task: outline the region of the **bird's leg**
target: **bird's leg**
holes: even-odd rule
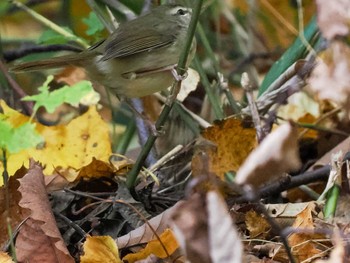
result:
[[[148,128],[149,128],[151,133],[155,136],[158,137],[163,134],[161,133],[163,132],[158,131],[155,126],[154,122],[136,108],[132,100],[128,98],[123,98],[123,101],[126,103],[136,116],[143,120]]]
[[[165,103],[166,105],[170,105],[175,101],[177,96],[180,91],[181,86],[180,83],[182,81],[187,78],[188,75],[187,70],[184,75],[179,75],[175,67],[174,66],[171,70],[171,72],[174,78],[177,82],[177,84],[172,91],[172,92],[168,98],[167,99]]]
[[[187,78],[188,74],[187,70],[185,73],[186,74],[180,75],[178,73],[176,67],[178,65],[175,65],[171,70],[171,72],[173,76],[176,81],[182,81]]]

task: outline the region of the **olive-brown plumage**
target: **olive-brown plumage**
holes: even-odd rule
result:
[[[172,72],[178,61],[181,52],[185,44],[188,28],[192,13],[191,9],[176,5],[164,5],[155,8],[149,13],[127,22],[120,25],[116,31],[110,35],[107,39],[92,46],[88,49],[80,53],[62,56],[50,59],[20,64],[11,68],[12,71],[20,71],[41,70],[66,66],[73,65],[85,68],[91,79],[99,82],[107,87],[119,97],[141,97],[165,89],[171,85],[174,79]],[[188,63],[192,60],[195,49],[195,40],[192,45],[191,52],[189,56]]]

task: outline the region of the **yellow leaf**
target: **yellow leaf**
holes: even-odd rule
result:
[[[119,256],[118,248],[115,241],[109,236],[93,236],[95,237],[88,236],[83,246],[84,251],[84,255],[82,255],[80,259],[81,263],[106,263],[104,262],[113,263],[122,263],[122,262]]]
[[[219,122],[215,123],[215,125],[206,129],[202,134],[204,138],[211,141],[217,145],[217,152],[212,151],[209,153],[210,157],[210,170],[223,179],[225,172],[232,171],[237,171],[239,167],[256,145],[256,133],[254,128],[245,128],[240,120],[232,118]]]
[[[50,126],[45,126],[39,123],[36,124],[36,131],[45,139],[45,144],[40,148],[31,148],[23,150],[18,153],[10,155],[8,159],[8,172],[11,175],[23,165],[27,167],[29,158],[33,159],[40,162],[45,166],[44,173],[48,175],[52,173],[56,167],[66,168],[70,167],[76,169],[80,168],[90,163],[93,158],[107,162],[111,153],[111,149],[108,126],[102,119],[93,105],[86,113],[73,120],[67,125]],[[29,121],[29,117],[25,116],[9,107],[2,101],[0,101],[0,106],[3,110],[3,114],[10,123],[15,127]],[[0,173],[2,173],[3,168],[0,162]],[[0,184],[2,184],[2,179],[0,179]]]
[[[10,256],[6,253],[4,252],[0,252],[0,262],[3,263],[12,263],[14,262]]]
[[[143,250],[139,251],[138,253],[130,254],[126,255],[123,259],[125,262],[125,260],[130,263],[136,262],[136,261],[140,260],[145,259],[151,255],[152,254],[158,257],[163,259],[166,258],[174,253],[179,247],[178,243],[171,230],[170,229],[166,229],[160,236],[160,240],[162,241],[162,245],[158,239],[150,241]],[[166,248],[167,252],[164,250],[164,246]]]

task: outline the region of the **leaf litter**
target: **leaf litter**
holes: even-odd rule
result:
[[[9,224],[14,231],[16,256],[19,262],[70,262],[74,260],[84,262],[214,262],[290,262],[291,258],[299,262],[349,262],[347,243],[349,216],[347,207],[349,196],[348,158],[345,154],[338,170],[340,181],[341,193],[334,216],[326,219],[323,212],[325,203],[318,201],[310,201],[305,196],[319,196],[326,187],[326,183],[316,166],[307,172],[309,158],[301,158],[302,149],[313,150],[307,143],[317,144],[324,135],[316,128],[306,136],[301,136],[301,124],[324,123],[322,118],[330,112],[339,107],[323,127],[347,131],[349,93],[348,88],[348,43],[338,36],[347,37],[349,33],[348,12],[349,6],[343,0],[338,0],[328,7],[326,1],[317,1],[319,26],[324,36],[329,42],[327,48],[318,55],[315,66],[307,80],[308,86],[303,98],[294,99],[301,104],[288,100],[282,103],[277,96],[274,106],[263,119],[266,125],[276,126],[259,145],[256,139],[256,130],[252,127],[250,119],[244,120],[237,116],[218,121],[198,135],[195,143],[191,142],[153,171],[160,180],[156,184],[147,173],[141,173],[136,196],[131,194],[124,184],[125,176],[133,163],[114,163],[109,159],[112,155],[108,127],[99,115],[95,106],[91,106],[86,112],[66,125],[46,127],[36,122],[35,129],[43,136],[45,144],[22,151],[19,155],[10,153],[7,168],[11,176],[6,187],[0,188],[1,218],[3,223],[0,228],[1,247],[6,251],[11,251],[7,228]],[[339,146],[346,154],[349,150],[349,142],[339,135],[338,142],[330,144],[324,152],[317,152],[318,164],[330,174],[331,153],[337,153]],[[30,119],[0,102],[7,120],[16,127]],[[0,262],[11,262],[11,258],[1,252]],[[304,194],[292,196],[292,188],[296,189]],[[262,22],[259,26],[264,31],[270,27]],[[227,14],[222,19],[223,26],[230,18]],[[322,111],[323,105],[331,105],[329,111]],[[319,183],[318,188],[312,188],[310,181]],[[195,84],[188,84],[191,92]],[[244,198],[245,202],[238,202],[239,198]],[[198,75],[192,81],[197,83]],[[265,2],[264,7],[271,11]],[[280,119],[272,117],[277,114]]]

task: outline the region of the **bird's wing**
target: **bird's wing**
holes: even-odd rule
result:
[[[106,60],[114,58],[120,58],[125,57],[143,52],[149,52],[154,49],[164,47],[172,44],[175,40],[175,36],[172,34],[160,34],[157,30],[153,29],[140,29],[132,31],[124,30],[115,32],[106,43],[104,53],[102,60]]]

